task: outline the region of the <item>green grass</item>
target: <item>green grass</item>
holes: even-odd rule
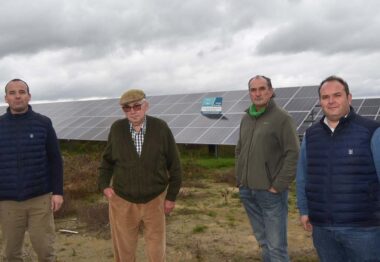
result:
[[[208,227],[204,225],[198,225],[194,227],[192,231],[194,233],[202,233],[206,231]]]
[[[201,158],[203,159],[198,159],[197,162],[199,166],[208,169],[217,169],[234,167],[235,163],[235,159],[233,158]]]
[[[216,157],[192,157],[184,156],[181,158],[183,165],[187,165],[200,168],[207,169],[217,169],[234,167],[235,163],[235,159],[232,157],[214,158]]]

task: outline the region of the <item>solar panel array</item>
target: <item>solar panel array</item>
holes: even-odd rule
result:
[[[240,120],[251,103],[248,90],[231,91],[185,94],[153,96],[147,98],[150,105],[148,114],[165,120],[168,124],[172,131],[177,143],[192,144],[236,145],[238,137]],[[59,139],[72,140],[83,140],[106,141],[111,124],[116,120],[125,117],[118,103],[118,99],[105,99],[103,100],[78,101],[32,104],[33,110],[51,118]],[[317,86],[307,86],[303,87],[297,87],[279,88],[275,90],[276,95],[275,100],[277,104],[289,112],[295,120],[299,134],[303,134],[307,127],[311,125],[312,121],[321,117],[322,113],[318,104]],[[380,121],[380,98],[368,98],[366,99],[355,99],[352,104],[357,112],[366,117]],[[200,113],[203,97],[223,97],[223,114],[211,117]],[[0,107],[0,113],[5,113],[6,106]]]

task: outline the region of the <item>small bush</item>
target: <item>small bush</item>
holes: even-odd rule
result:
[[[235,172],[234,168],[227,168],[229,169],[219,170],[215,171],[215,174],[213,175],[214,179],[215,182],[220,183],[226,183],[232,186],[236,186],[236,179]]]
[[[100,156],[96,155],[88,155],[90,154],[81,155],[65,155],[64,158],[65,167],[64,171],[64,189],[65,193],[70,192],[71,198],[78,199],[82,199],[89,195],[89,194],[98,193],[98,187],[97,183],[98,173],[98,169]]]
[[[205,232],[208,227],[204,225],[198,225],[194,227],[192,231],[194,233],[201,233]]]

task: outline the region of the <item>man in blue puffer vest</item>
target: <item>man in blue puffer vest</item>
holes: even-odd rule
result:
[[[300,213],[300,220],[305,230],[312,231],[314,245],[321,262],[373,261],[380,261],[380,189],[379,185],[380,177],[380,123],[357,115],[351,106],[352,97],[347,83],[341,77],[331,76],[321,82],[319,89],[319,99],[324,115],[320,121],[316,123],[307,130],[301,146],[301,151],[297,169],[297,203]]]
[[[0,117],[0,215],[3,243],[3,261],[23,261],[23,254],[22,250],[25,232],[28,231],[33,248],[37,254],[39,261],[56,261],[53,247],[55,235],[53,212],[58,210],[63,202],[63,165],[57,138],[50,119],[33,111],[29,103],[31,97],[27,83],[19,79],[12,79],[5,87],[5,100],[9,106],[6,113]]]

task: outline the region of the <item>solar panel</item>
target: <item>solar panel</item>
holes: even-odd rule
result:
[[[365,99],[353,99],[351,105],[354,107],[360,107],[362,104],[364,100]]]
[[[171,121],[170,126],[173,127],[185,128],[186,127],[197,118],[197,115],[180,115],[182,116],[178,116],[173,120]]]
[[[296,93],[295,98],[307,98],[314,97],[312,98],[318,97],[318,86],[309,86],[305,87],[301,87],[299,91]]]
[[[379,109],[379,106],[364,106],[360,107],[360,108],[358,112],[361,115],[376,115]]]
[[[285,109],[288,111],[310,111],[311,107],[312,109],[318,101],[318,99],[316,98],[293,98],[285,107]]]
[[[223,142],[226,138],[228,136],[234,131],[234,128],[210,128],[200,137],[196,140],[196,143],[199,144],[214,144],[218,145],[219,144],[223,144]]]
[[[297,128],[303,123],[308,114],[307,112],[289,112],[291,116],[292,116],[295,121]]]
[[[148,114],[162,119],[167,122],[172,131],[177,143],[196,144],[216,144],[235,145],[238,139],[240,122],[251,102],[248,90],[244,90],[198,93],[152,96],[147,97],[149,104]],[[117,120],[125,117],[119,105],[119,98],[83,101],[76,101],[32,104],[33,110],[50,117],[60,139],[93,140],[103,141],[107,139],[110,126]],[[318,104],[318,86],[313,86],[277,88],[275,100],[277,105],[287,110],[296,122],[298,134],[303,134],[308,127],[324,115]],[[380,98],[367,98],[365,99],[352,99],[352,105],[357,112],[365,117],[380,121]],[[223,97],[222,106],[222,115],[201,115],[202,99],[219,97]],[[0,112],[4,113],[7,107],[1,106]]]
[[[363,106],[370,106],[379,107],[380,103],[380,98],[369,98],[365,99],[362,105]]]
[[[251,104],[251,101],[243,100],[245,101],[239,101],[234,104],[230,109],[229,112],[236,112],[241,113],[245,111]]]
[[[288,98],[288,99],[292,97],[299,88],[300,87],[290,87],[286,88],[276,88],[274,89],[276,97],[279,98]]]
[[[278,106],[282,108],[284,108],[287,104],[289,101],[289,99],[285,98],[279,98],[275,97],[275,101]]]
[[[182,131],[178,132],[175,137],[177,143],[180,143],[177,141],[184,141],[181,143],[190,144],[196,144],[195,141],[197,139],[201,136],[206,132],[207,128],[199,128],[190,127],[182,129]]]

